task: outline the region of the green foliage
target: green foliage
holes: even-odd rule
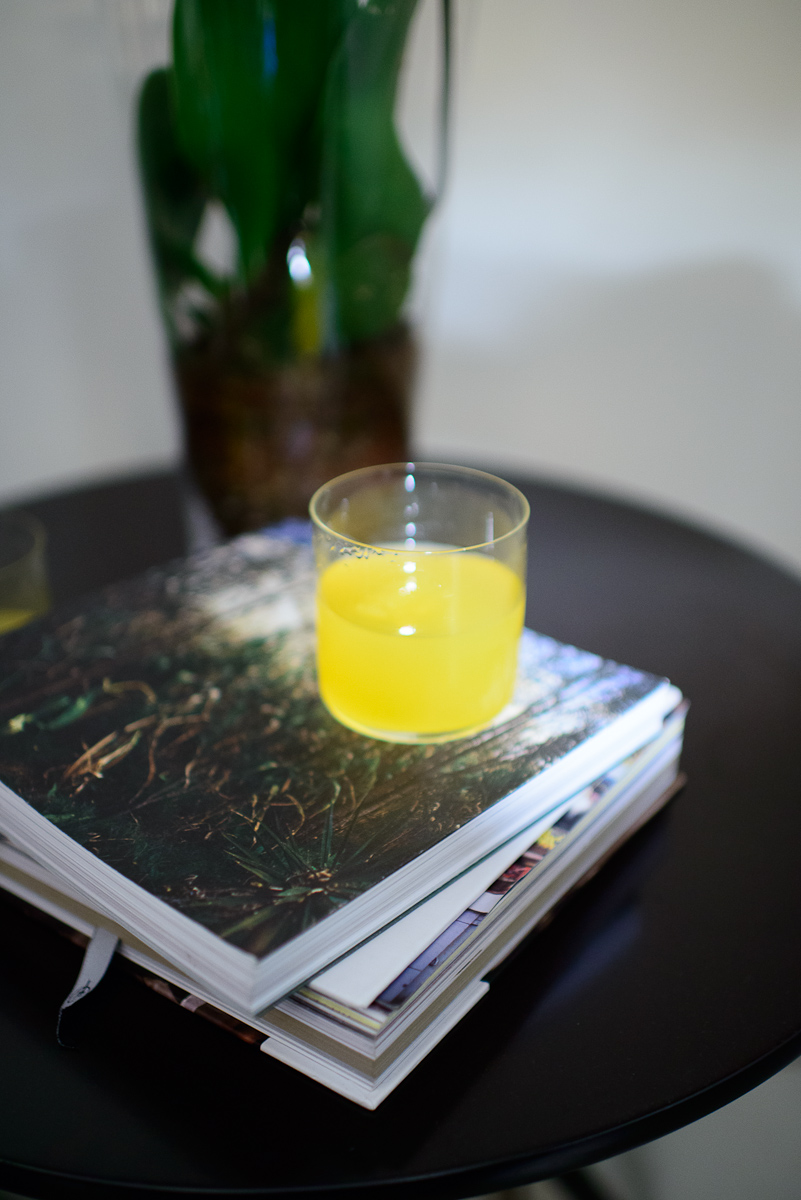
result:
[[[261,955],[360,894],[465,824],[592,730],[597,716],[651,687],[648,678],[553,643],[553,656],[538,666],[554,682],[515,717],[466,739],[437,745],[394,745],[358,736],[335,721],[319,701],[313,667],[313,628],[301,615],[310,614],[311,556],[294,546],[263,558],[236,542],[203,558],[151,573],[110,590],[72,618],[59,614],[5,639],[0,654],[0,779],[72,838],[147,890],[239,946]],[[275,604],[287,623],[266,637],[248,635],[250,617]],[[545,719],[539,735],[532,738],[532,721]],[[302,621],[288,620],[286,604]]]
[[[210,289],[217,290],[217,282],[195,258],[193,246],[210,194],[201,176],[181,150],[176,136],[169,95],[169,73],[165,70],[156,70],[145,80],[139,102],[139,161],[151,240],[163,292],[170,296],[188,277],[197,279]]]
[[[416,0],[235,0],[176,0],[173,24],[173,64],[146,79],[139,103],[139,151],[147,214],[165,314],[175,350],[216,338],[217,353],[246,360],[253,339],[267,344],[262,356],[275,361],[309,348],[308,328],[319,327],[316,349],[334,349],[394,327],[409,285],[411,261],[430,203],[403,155],[394,126],[394,105],[404,45]],[[238,257],[233,277],[223,278],[198,259],[195,242],[209,201],[223,204],[236,234]],[[304,286],[318,317],[299,335],[292,332],[297,289],[287,273],[286,250],[297,235],[305,240],[314,275]]]
[[[232,938],[247,932],[260,953],[264,953],[276,935],[283,940],[309,927],[337,907],[360,894],[371,882],[364,846],[356,847],[348,845],[347,838],[336,838],[335,799],[319,817],[314,838],[302,841],[285,832],[280,833],[265,823],[261,824],[262,836],[251,846],[242,846],[233,839],[230,855],[240,867],[269,889],[270,905],[257,908],[224,931],[224,936]],[[250,931],[256,931],[254,940]]]
[[[42,638],[40,652],[27,655],[23,683],[18,676],[14,702],[1,710],[0,776],[70,836],[142,886],[237,944],[260,955],[318,921],[481,810],[490,794],[501,795],[526,775],[529,753],[506,760],[491,749],[505,738],[492,730],[466,742],[439,747],[393,746],[358,737],[335,722],[319,702],[311,671],[311,630],[237,642],[171,593],[168,579],[156,594],[132,592],[120,606],[100,606]]]
[[[323,171],[323,215],[332,247],[333,270],[341,331],[349,338],[373,337],[396,319],[409,285],[411,258],[430,205],[401,150],[393,120],[396,90],[406,36],[417,0],[387,0],[383,3],[356,7],[330,65],[324,109],[324,138],[328,169]]]

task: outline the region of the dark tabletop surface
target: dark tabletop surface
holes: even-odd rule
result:
[[[0,1188],[45,1197],[148,1193],[288,1196],[468,1196],[541,1178],[617,1153],[678,1127],[737,1097],[801,1053],[801,753],[801,584],[773,566],[726,542],[637,508],[554,486],[523,483],[532,505],[528,624],[555,637],[670,677],[692,701],[682,762],[690,783],[665,811],[633,839],[493,980],[489,994],[374,1113],[368,1113],[154,994],[114,967],[92,1028],[78,1051],[59,1049],[54,1036],[55,1013],[77,974],[81,952],[4,900],[0,911]],[[183,553],[182,490],[177,476],[162,475],[28,504],[49,526],[51,574],[58,601]]]

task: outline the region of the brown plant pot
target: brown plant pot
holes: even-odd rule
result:
[[[209,351],[184,354],[174,365],[183,410],[190,466],[217,519],[229,535],[255,529],[288,516],[305,516],[312,493],[331,477],[359,467],[407,460],[410,402],[416,358],[415,344],[407,327],[401,326],[387,334],[355,345],[335,355],[300,360],[261,371],[249,371],[216,359]]]

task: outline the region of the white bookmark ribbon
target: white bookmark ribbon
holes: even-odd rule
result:
[[[60,1007],[56,1033],[58,1043],[67,1047],[73,1044],[63,1036],[63,1020],[65,1011],[92,992],[103,978],[116,950],[119,940],[116,935],[102,928],[97,928],[86,949],[79,974],[74,986]]]

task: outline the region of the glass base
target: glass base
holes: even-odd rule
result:
[[[379,740],[395,743],[408,744],[433,744],[468,738],[484,730],[497,722],[499,715],[505,711],[506,706],[489,718],[479,723],[458,730],[422,733],[374,728],[359,722],[344,713],[321,696],[321,700],[328,711],[340,724],[362,735]]]

